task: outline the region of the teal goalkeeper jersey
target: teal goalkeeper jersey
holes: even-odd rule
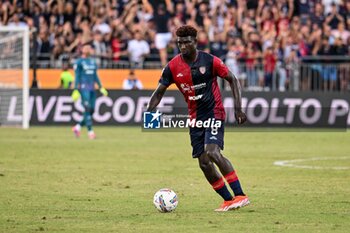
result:
[[[77,59],[74,65],[75,75],[75,89],[84,90],[88,90],[90,91],[95,89],[95,83],[97,83],[99,88],[101,87],[101,83],[98,77],[97,72],[97,65],[94,59],[90,58],[80,58],[78,59]]]

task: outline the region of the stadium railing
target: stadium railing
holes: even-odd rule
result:
[[[227,61],[226,63],[230,69],[237,77],[241,82],[242,86],[246,89],[252,91],[288,91],[292,92],[303,91],[327,91],[331,89],[333,91],[350,91],[350,57],[346,56],[307,56],[295,62],[287,63],[279,61],[275,64],[273,71],[269,78],[271,79],[270,84],[268,80],[268,75],[264,68],[264,64],[260,63],[249,65],[242,61],[231,64]],[[228,85],[223,83],[224,87],[229,89]]]
[[[306,56],[295,62],[291,62],[287,63],[279,61],[276,63],[270,78],[270,84],[267,79],[267,74],[264,70],[264,64],[260,62],[254,65],[248,64],[244,61],[229,61],[222,57],[225,62],[233,73],[240,79],[243,88],[250,91],[302,91],[326,91],[332,88],[333,91],[346,91],[350,90],[349,84],[350,82],[350,56]],[[52,54],[38,54],[36,62],[37,69],[44,68],[61,68],[67,56],[61,56],[57,59],[53,58]],[[133,68],[127,57],[123,57],[118,61],[97,58],[99,67],[103,69],[128,69]],[[143,69],[162,69],[159,59],[159,55],[152,53],[143,63]],[[228,85],[220,80],[220,87],[228,88]],[[72,65],[75,59],[70,59]]]

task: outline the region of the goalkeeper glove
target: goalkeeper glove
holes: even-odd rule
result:
[[[71,99],[72,98],[74,102],[78,100],[80,98],[80,94],[78,90],[77,89],[73,90],[73,91],[71,95]]]
[[[105,88],[101,87],[100,89],[100,93],[105,96],[108,96],[108,92]]]

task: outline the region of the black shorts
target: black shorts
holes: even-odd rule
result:
[[[204,148],[205,144],[214,144],[218,145],[223,151],[224,145],[224,122],[222,122],[221,127],[217,128],[202,128],[190,127],[190,136],[192,148],[193,148],[192,155],[193,158],[198,158],[204,152]]]

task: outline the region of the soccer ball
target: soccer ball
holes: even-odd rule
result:
[[[161,212],[170,212],[176,209],[176,208],[178,204],[178,199],[176,194],[173,190],[165,188],[163,189],[161,189],[155,193],[153,200],[153,202],[156,208]]]

